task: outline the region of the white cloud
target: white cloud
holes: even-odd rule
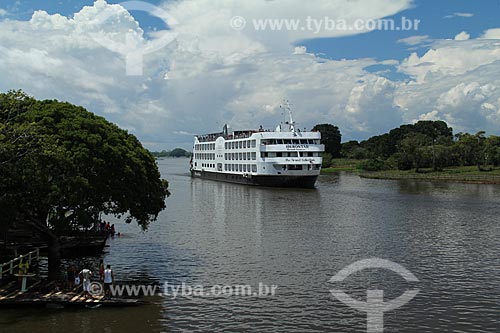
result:
[[[493,39],[500,40],[500,28],[495,28],[497,29],[492,29],[486,30],[482,36],[479,38],[484,39]]]
[[[0,8],[0,17],[5,16],[9,13],[4,9]]]
[[[391,60],[378,62],[370,59],[336,61],[318,58],[299,44],[302,39],[338,36],[346,32],[324,31],[317,35],[301,31],[261,32],[251,28],[251,18],[302,18],[309,16],[354,19],[360,15],[364,18],[386,17],[411,6],[411,0],[386,0],[311,3],[297,0],[283,2],[258,0],[250,2],[231,0],[211,1],[207,0],[166,2],[164,8],[180,23],[172,29],[178,34],[176,40],[163,49],[144,58],[144,77],[125,76],[125,59],[96,42],[96,38],[109,39],[123,42],[125,34],[138,44],[145,42],[144,33],[136,21],[124,8],[99,0],[69,18],[37,11],[29,22],[10,20],[0,22],[0,91],[21,88],[39,98],[55,98],[82,105],[136,134],[152,149],[168,149],[179,145],[189,149],[191,145],[190,134],[218,130],[226,121],[235,129],[275,126],[280,118],[279,103],[285,97],[291,100],[299,126],[309,128],[318,123],[331,122],[340,126],[346,139],[367,137],[415,119],[432,117],[449,120],[455,126],[467,129],[467,121],[473,119],[470,128],[481,126],[492,130],[499,127],[500,90],[490,88],[500,85],[500,47],[496,41],[485,39],[435,41],[428,52],[421,56],[414,54],[401,63]],[[376,64],[396,65],[400,71],[415,79],[411,83],[393,82],[374,73],[367,72],[364,68]],[[229,26],[230,18],[237,15],[247,18],[247,28],[241,31],[232,30]],[[419,35],[402,43],[432,42]],[[95,19],[98,13],[109,13],[109,18],[105,23]],[[161,37],[162,31],[152,37]]]
[[[213,131],[227,121],[235,128],[257,127],[260,123],[271,128],[280,119],[278,105],[283,97],[288,97],[295,105],[297,119],[303,126],[310,127],[319,122],[339,120],[346,134],[374,130],[367,120],[377,109],[359,110],[357,119],[343,117],[347,103],[355,103],[351,93],[361,79],[365,84],[365,89],[378,98],[385,97],[376,93],[380,84],[377,76],[362,69],[377,62],[370,60],[348,61],[327,61],[310,54],[302,47],[294,48],[293,43],[304,38],[338,36],[346,32],[329,31],[313,34],[300,31],[262,32],[249,28],[239,32],[229,28],[229,21],[235,15],[246,17],[249,22],[253,18],[305,18],[309,15],[322,18],[327,14],[333,19],[379,18],[391,15],[410,6],[410,0],[372,1],[369,5],[355,1],[346,3],[324,2],[319,5],[296,0],[289,0],[287,4],[265,1],[245,2],[226,0],[215,4],[210,0],[167,2],[164,8],[180,23],[174,28],[179,38],[164,49],[145,57],[145,77],[129,77],[125,75],[124,59],[95,42],[97,37],[120,40],[126,33],[139,43],[143,42],[144,33],[132,16],[122,6],[106,4],[103,0],[99,0],[92,6],[85,7],[72,18],[37,11],[29,22],[12,21],[0,22],[0,72],[5,79],[0,82],[0,89],[22,88],[39,98],[56,98],[83,105],[137,134],[145,142],[164,142],[168,145],[181,144],[189,148],[191,140],[181,133]],[[109,18],[105,23],[95,19],[102,12],[109,14]],[[366,125],[348,123],[359,119]],[[382,123],[376,131],[390,128]]]
[[[455,18],[455,17],[470,18],[474,16],[474,14],[472,13],[464,13],[456,12],[458,13],[453,13],[455,14],[445,16],[445,18]]]
[[[403,61],[399,68],[402,71],[412,76],[420,83],[429,82],[443,76],[452,75],[460,75],[484,65],[496,62],[500,57],[500,44],[487,40],[472,39],[463,41],[447,40],[434,43],[432,49],[420,57],[415,53]]]
[[[401,43],[412,46],[418,45],[432,41],[432,39],[430,39],[428,35],[415,35],[417,36],[412,36],[408,37],[398,40],[398,43]]]
[[[454,38],[454,40],[459,41],[469,40],[470,38],[470,34],[465,31],[460,32],[462,33],[457,34]]]

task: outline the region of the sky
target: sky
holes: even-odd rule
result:
[[[322,1],[282,0],[187,0],[123,1],[107,0],[28,1],[2,0],[0,4],[0,92],[18,88],[39,99],[58,99],[81,105],[135,134],[147,148],[154,150],[171,149],[176,147],[191,148],[193,135],[219,131],[226,122],[232,129],[273,128],[282,120],[280,108],[283,99],[289,100],[299,127],[309,129],[320,123],[331,123],[340,127],[344,141],[366,139],[404,124],[424,120],[444,120],[458,132],[474,133],[484,129],[489,134],[500,134],[500,0],[370,0],[326,0]]]

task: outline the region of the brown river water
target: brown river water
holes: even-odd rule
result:
[[[500,186],[363,179],[351,174],[320,176],[315,190],[260,188],[189,178],[187,159],[167,159],[159,161],[160,172],[170,181],[172,195],[167,201],[167,208],[145,233],[136,226],[113,221],[124,236],[111,239],[103,259],[114,267],[116,279],[124,283],[156,285],[188,290],[190,286],[213,292],[209,295],[173,294],[173,289],[164,288],[162,294],[146,298],[148,305],[131,308],[63,309],[0,309],[0,332],[134,332],[367,332],[367,314],[345,305],[330,293],[330,289],[341,289],[354,298],[365,302],[368,289],[383,290],[387,302],[412,289],[419,289],[417,296],[400,308],[384,313],[385,332],[498,332],[500,328]],[[393,271],[372,268],[352,273],[343,282],[331,283],[330,279],[348,265],[366,258],[382,258],[401,265],[414,274],[419,282],[408,282]],[[260,285],[275,286],[275,293],[262,295],[236,295],[226,288],[246,284],[258,291]],[[225,286],[227,294],[217,293]]]

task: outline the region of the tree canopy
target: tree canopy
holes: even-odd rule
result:
[[[376,136],[362,142],[350,141],[342,144],[342,157],[358,159],[367,159],[374,163],[365,163],[370,169],[383,168],[389,169],[396,168],[403,170],[426,168],[431,168],[437,171],[445,167],[456,166],[477,166],[480,170],[484,170],[483,166],[500,166],[500,140],[498,136],[492,136],[486,137],[484,132],[479,132],[475,134],[461,133],[453,135],[453,129],[442,121],[420,121],[414,124],[403,125],[384,134]]]
[[[331,124],[321,124],[314,126],[313,131],[319,131],[321,134],[321,141],[325,146],[325,153],[329,154],[334,158],[340,157],[341,149],[342,148],[341,144],[341,140],[342,136],[340,131],[338,127]]]
[[[162,180],[153,156],[143,147],[136,137],[115,125],[81,107],[54,100],[38,101],[20,91],[11,91],[6,94],[0,94],[0,207],[8,212],[0,217],[0,223],[4,225],[14,220],[27,223],[47,239],[49,246],[57,242],[55,225],[72,221],[82,225],[96,221],[101,213],[119,216],[124,215],[127,222],[135,221],[144,228],[158,217],[159,212],[165,208],[165,199],[169,194],[167,180]]]

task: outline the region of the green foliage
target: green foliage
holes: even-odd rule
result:
[[[176,148],[171,151],[168,151],[164,150],[160,152],[151,152],[152,155],[156,158],[175,157],[190,157],[191,155],[191,153],[181,148]]]
[[[18,220],[31,219],[43,221],[50,215],[54,224],[74,223],[78,226],[87,226],[89,221],[95,221],[100,213],[119,215],[126,215],[126,222],[135,220],[145,228],[156,219],[159,212],[165,208],[165,199],[168,195],[168,182],[161,179],[154,158],[140,143],[137,138],[104,119],[85,110],[84,108],[53,100],[38,101],[20,92],[11,92],[0,95],[0,119],[2,123],[0,141],[0,205],[16,207],[13,213]]]
[[[331,166],[332,164],[333,157],[332,156],[330,153],[324,153],[322,157],[322,168],[327,168]]]
[[[319,131],[321,134],[321,143],[325,145],[325,152],[331,154],[333,158],[337,158],[341,156],[341,139],[342,135],[338,127],[330,124],[321,124],[316,126],[311,130],[315,131]]]
[[[382,159],[378,158],[376,159],[372,159],[364,161],[363,161],[359,164],[359,168],[362,170],[367,171],[377,171],[388,170],[389,168],[385,161]]]
[[[342,144],[341,152],[341,156],[344,158],[361,160],[362,159],[367,159],[369,155],[369,153],[366,148],[361,147],[360,143],[357,141],[350,141]]]
[[[356,141],[350,141],[342,144],[341,155],[345,158],[362,160],[369,159],[369,161],[364,161],[361,166],[366,170],[375,170],[379,168],[408,170],[415,169],[418,173],[421,168],[430,168],[434,171],[440,171],[447,167],[466,166],[475,166],[481,171],[487,171],[500,165],[500,137],[496,136],[486,137],[484,131],[476,134],[459,133],[454,136],[452,130],[444,121],[420,121],[415,124],[409,125],[403,125],[384,134],[373,137],[360,143]]]
[[[440,142],[444,144],[447,143],[451,144],[453,137],[452,129],[443,121],[420,121],[415,124],[403,125],[398,128],[392,130],[388,133],[373,137],[365,141],[361,142],[360,146],[366,149],[371,158],[379,157],[386,159],[398,152],[401,142],[410,135],[419,134],[423,135],[429,138],[429,141]]]

